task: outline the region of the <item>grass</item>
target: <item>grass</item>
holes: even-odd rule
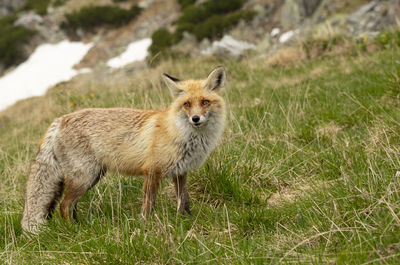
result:
[[[135,77],[122,72],[102,75],[62,84],[49,91],[45,97],[25,101],[0,114],[0,206],[0,263],[5,264],[122,264],[147,263],[158,264],[267,264],[311,263],[316,264],[398,264],[400,260],[400,144],[400,68],[399,47],[392,47],[371,53],[318,58],[295,66],[270,68],[262,59],[247,58],[242,61],[216,61],[212,59],[183,59],[178,62],[167,61]],[[55,117],[81,108],[122,106],[145,108],[164,108],[170,101],[167,89],[160,83],[159,73],[166,72],[182,78],[198,78],[206,76],[213,67],[223,63],[228,69],[228,86],[224,96],[229,106],[229,119],[223,139],[202,168],[188,175],[193,217],[177,215],[171,181],[165,180],[161,189],[154,214],[145,224],[140,217],[142,178],[131,177],[109,174],[94,188],[83,197],[78,205],[79,223],[65,223],[57,210],[49,225],[49,230],[29,239],[21,235],[20,220],[23,201],[24,184],[41,136]]]

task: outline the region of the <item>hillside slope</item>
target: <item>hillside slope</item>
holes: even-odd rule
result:
[[[0,206],[0,264],[67,264],[202,263],[225,264],[305,263],[338,264],[399,263],[400,249],[400,180],[399,142],[400,138],[400,59],[398,46],[389,46],[384,49],[357,53],[343,52],[334,56],[320,57],[301,63],[293,57],[294,65],[272,67],[265,59],[249,57],[239,61],[227,59],[222,61],[210,58],[166,61],[133,77],[129,72],[93,73],[52,88],[45,96],[20,102],[0,114]],[[69,112],[88,107],[110,107],[165,108],[171,100],[159,77],[163,71],[182,78],[202,78],[214,67],[221,64],[228,68],[228,85],[225,95],[229,108],[229,118],[221,144],[209,158],[203,168],[189,175],[189,191],[192,200],[193,216],[182,216],[176,213],[172,183],[166,179],[163,184],[154,214],[145,224],[140,217],[142,179],[109,174],[83,198],[78,207],[79,223],[64,223],[57,210],[46,232],[28,239],[21,235],[20,220],[23,200],[24,184],[41,137],[54,118]]]

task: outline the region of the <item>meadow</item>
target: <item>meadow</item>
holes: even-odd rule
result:
[[[93,73],[56,86],[43,97],[23,101],[0,114],[0,264],[7,264],[244,264],[400,264],[400,59],[399,47],[391,47],[375,51],[319,57],[285,66],[272,67],[261,58],[249,56],[239,61],[226,59],[220,60],[207,58],[164,62],[137,75],[124,71],[99,75]],[[106,107],[165,108],[171,101],[168,90],[161,82],[160,73],[165,72],[183,79],[205,77],[215,66],[222,64],[227,68],[228,78],[224,96],[229,107],[227,124],[222,140],[201,169],[192,172],[188,177],[192,216],[177,214],[172,180],[164,180],[153,215],[145,222],[140,217],[143,178],[109,174],[82,198],[78,206],[78,222],[67,223],[61,218],[58,207],[46,230],[29,238],[22,234],[20,223],[23,201],[24,186],[41,137],[54,118],[69,112],[88,107]]]

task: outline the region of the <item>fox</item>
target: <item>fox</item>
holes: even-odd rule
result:
[[[181,80],[164,73],[162,77],[174,100],[165,110],[143,110],[131,108],[89,108],[70,113],[56,119],[51,123],[41,141],[27,180],[21,224],[22,229],[35,234],[51,217],[58,201],[65,193],[60,205],[60,214],[68,223],[72,217],[77,221],[77,202],[90,189],[108,172],[131,176],[144,176],[141,217],[146,219],[154,208],[158,189],[162,180],[166,178],[172,178],[177,199],[177,212],[191,215],[187,182],[187,176],[190,171],[201,167],[218,142],[224,130],[226,116],[225,103],[221,93],[225,90],[226,70],[222,65],[212,71],[205,80]]]

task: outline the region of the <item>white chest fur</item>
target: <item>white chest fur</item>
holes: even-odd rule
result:
[[[177,126],[183,135],[182,140],[179,145],[181,156],[175,165],[171,169],[168,175],[182,175],[193,169],[201,167],[207,157],[214,148],[223,131],[224,123],[224,117],[220,116],[208,121],[206,125],[199,128],[195,128],[191,125],[187,123],[182,125],[181,121],[177,120]]]

